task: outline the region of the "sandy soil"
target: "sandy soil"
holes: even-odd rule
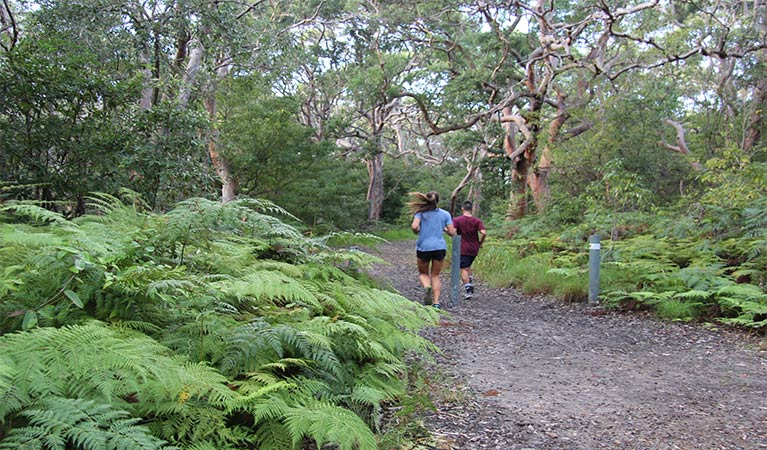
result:
[[[698,324],[666,322],[649,317],[609,312],[583,304],[566,304],[551,298],[526,296],[512,288],[492,289],[482,284],[480,278],[474,300],[463,300],[447,310],[439,326],[423,333],[445,352],[436,359],[453,392],[465,393],[438,402],[438,410],[424,419],[428,428],[441,442],[437,449],[767,449],[767,352],[759,350],[759,339],[740,332],[711,329]],[[423,295],[417,282],[414,242],[397,242],[380,246],[374,253],[391,263],[374,268],[375,275],[387,280],[401,294],[417,302]],[[448,287],[448,273],[442,283]],[[441,301],[447,303],[447,290]]]

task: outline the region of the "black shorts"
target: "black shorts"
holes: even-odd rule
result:
[[[462,255],[460,257],[460,267],[461,269],[468,268],[471,266],[476,256]]]
[[[446,250],[436,250],[434,251],[424,251],[426,252],[418,251],[416,253],[418,259],[424,261],[433,261],[431,260],[441,261],[445,259],[446,255]]]

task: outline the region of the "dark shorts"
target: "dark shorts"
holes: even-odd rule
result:
[[[417,251],[417,259],[424,261],[433,261],[431,260],[441,261],[445,259],[446,255],[446,250],[436,250],[434,251],[427,251],[423,252],[421,251]]]
[[[472,264],[476,256],[462,255],[460,257],[460,268],[469,268]]]

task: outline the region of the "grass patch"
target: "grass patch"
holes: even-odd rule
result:
[[[417,238],[417,237],[412,231],[409,227],[405,228],[394,228],[383,230],[378,230],[371,233],[388,241],[396,241],[413,240]]]
[[[560,277],[555,283],[553,290],[553,295],[567,302],[584,302],[588,300],[588,273],[582,273],[577,276],[570,276]]]

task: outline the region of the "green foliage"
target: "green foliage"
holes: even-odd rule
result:
[[[130,186],[147,197],[153,206],[166,207],[180,198],[199,193],[199,186],[210,185],[212,179],[201,143],[199,130],[207,126],[193,111],[183,110],[169,104],[159,105],[150,111],[139,110],[135,105],[141,90],[141,81],[133,61],[127,60],[125,52],[113,47],[125,42],[114,36],[93,47],[83,45],[89,32],[84,30],[60,29],[59,17],[40,13],[37,21],[27,21],[29,37],[0,58],[0,95],[4,100],[0,110],[0,160],[3,168],[2,181],[29,186],[16,192],[16,198],[44,201],[47,208],[65,211],[71,216],[86,213],[83,198],[90,191],[117,191],[120,186]],[[105,22],[111,19],[95,12]]]
[[[701,176],[702,181],[711,186],[701,197],[701,202],[709,207],[716,207],[731,211],[737,211],[749,207],[756,201],[762,201],[767,193],[767,165],[753,161],[751,156],[736,148],[725,148],[719,152],[717,156],[706,161],[706,169]]]
[[[655,307],[656,314],[661,318],[673,320],[689,320],[698,316],[697,310],[704,304],[697,302],[675,300],[665,300],[659,302]]]
[[[424,355],[435,349],[417,331],[436,320],[437,314],[400,296],[371,287],[355,270],[375,260],[360,251],[327,247],[328,238],[308,238],[274,215],[293,218],[269,201],[245,199],[225,204],[192,198],[163,215],[152,214],[131,192],[124,192],[128,204],[106,194],[93,194],[91,203],[101,214],[84,216],[70,222],[32,205],[7,205],[0,223],[0,287],[0,422],[4,423],[3,448],[166,448],[165,444],[201,448],[300,448],[306,440],[342,448],[377,448],[373,432],[381,421],[382,405],[404,395],[408,370],[402,359],[411,352]],[[335,237],[350,242],[379,241],[373,236],[340,234]],[[34,224],[13,223],[31,217]]]
[[[39,400],[36,406],[25,409],[22,415],[29,420],[29,426],[14,428],[6,439],[0,443],[0,449],[62,449],[74,447],[82,449],[100,450],[104,449],[149,450],[170,448],[163,445],[163,441],[152,436],[149,429],[145,426],[137,424],[141,419],[131,418],[127,412],[115,409],[110,404],[98,404],[93,401],[54,397]]]
[[[695,203],[691,206],[657,211],[654,216],[630,212],[615,214],[612,218],[586,213],[584,222],[568,228],[555,221],[534,221],[527,219],[515,222],[516,232],[512,240],[501,242],[491,238],[475,264],[483,279],[498,285],[514,285],[529,293],[550,293],[565,300],[582,300],[586,299],[588,247],[587,237],[595,232],[602,237],[600,299],[608,306],[625,309],[651,309],[661,317],[676,320],[720,320],[725,323],[764,330],[767,325],[767,298],[763,288],[767,275],[765,269],[767,250],[764,237],[763,195],[741,207],[718,208],[710,204]]]

